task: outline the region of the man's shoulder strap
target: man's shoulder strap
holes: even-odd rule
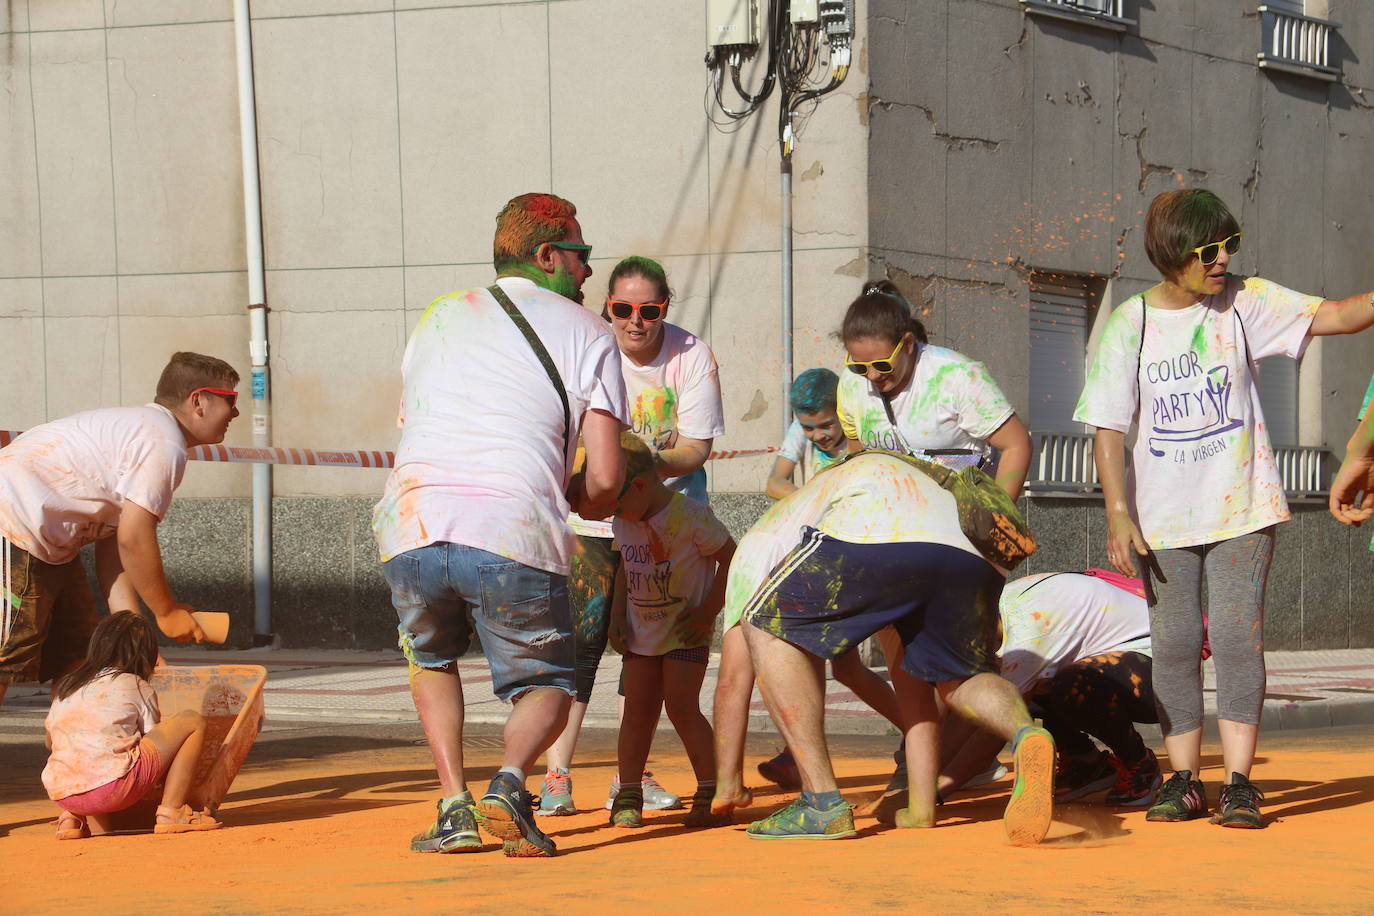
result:
[[[487,289],[523,335],[546,372],[561,402],[564,419],[564,449],[565,461],[569,450],[571,429],[571,412],[566,390],[556,366],[547,350],[529,322],[499,284],[494,283]]]

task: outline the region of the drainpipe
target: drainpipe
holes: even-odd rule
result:
[[[782,343],[782,381],[781,414],[784,438],[791,422],[790,393],[793,376],[794,351],[793,336],[793,235],[792,212],[792,164],[790,156],[781,161],[781,282],[782,312],[781,321]]]
[[[261,203],[249,0],[235,0],[234,9],[248,286],[249,296],[251,379],[251,421],[253,446],[270,446],[270,412],[267,317],[261,214]],[[272,507],[272,473],[270,465],[254,463],[252,467],[252,555],[255,610],[253,644],[257,647],[273,643],[271,603],[272,577],[271,515]]]

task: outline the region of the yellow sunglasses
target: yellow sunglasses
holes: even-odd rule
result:
[[[870,368],[882,375],[890,374],[895,368],[895,360],[898,354],[903,348],[905,344],[905,335],[899,342],[888,358],[869,361],[855,361],[846,354],[846,367],[856,375],[867,375]]]
[[[1224,247],[1229,256],[1237,253],[1241,247],[1242,233],[1238,232],[1220,241],[1211,242],[1192,249],[1191,253],[1197,254],[1202,265],[1209,266],[1217,261],[1220,251]]]

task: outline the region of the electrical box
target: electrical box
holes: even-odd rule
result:
[[[819,20],[818,0],[790,0],[790,20],[792,24],[816,24]]]
[[[759,0],[707,0],[707,47],[757,47],[759,43]]]
[[[819,0],[819,16],[825,30],[827,38],[845,40],[852,37],[855,31],[855,19],[854,0]]]

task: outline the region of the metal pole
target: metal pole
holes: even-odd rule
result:
[[[234,6],[247,268],[249,291],[252,441],[255,446],[270,446],[270,409],[267,318],[261,213],[261,199],[249,0],[235,0]],[[254,464],[252,472],[252,557],[255,611],[253,645],[267,645],[273,641],[271,603],[272,581],[272,471],[270,465]]]
[[[791,423],[790,392],[793,376],[793,237],[792,214],[792,169],[790,156],[784,155],[781,161],[781,222],[782,315],[781,322],[782,344],[782,384],[781,417],[784,436]]]

